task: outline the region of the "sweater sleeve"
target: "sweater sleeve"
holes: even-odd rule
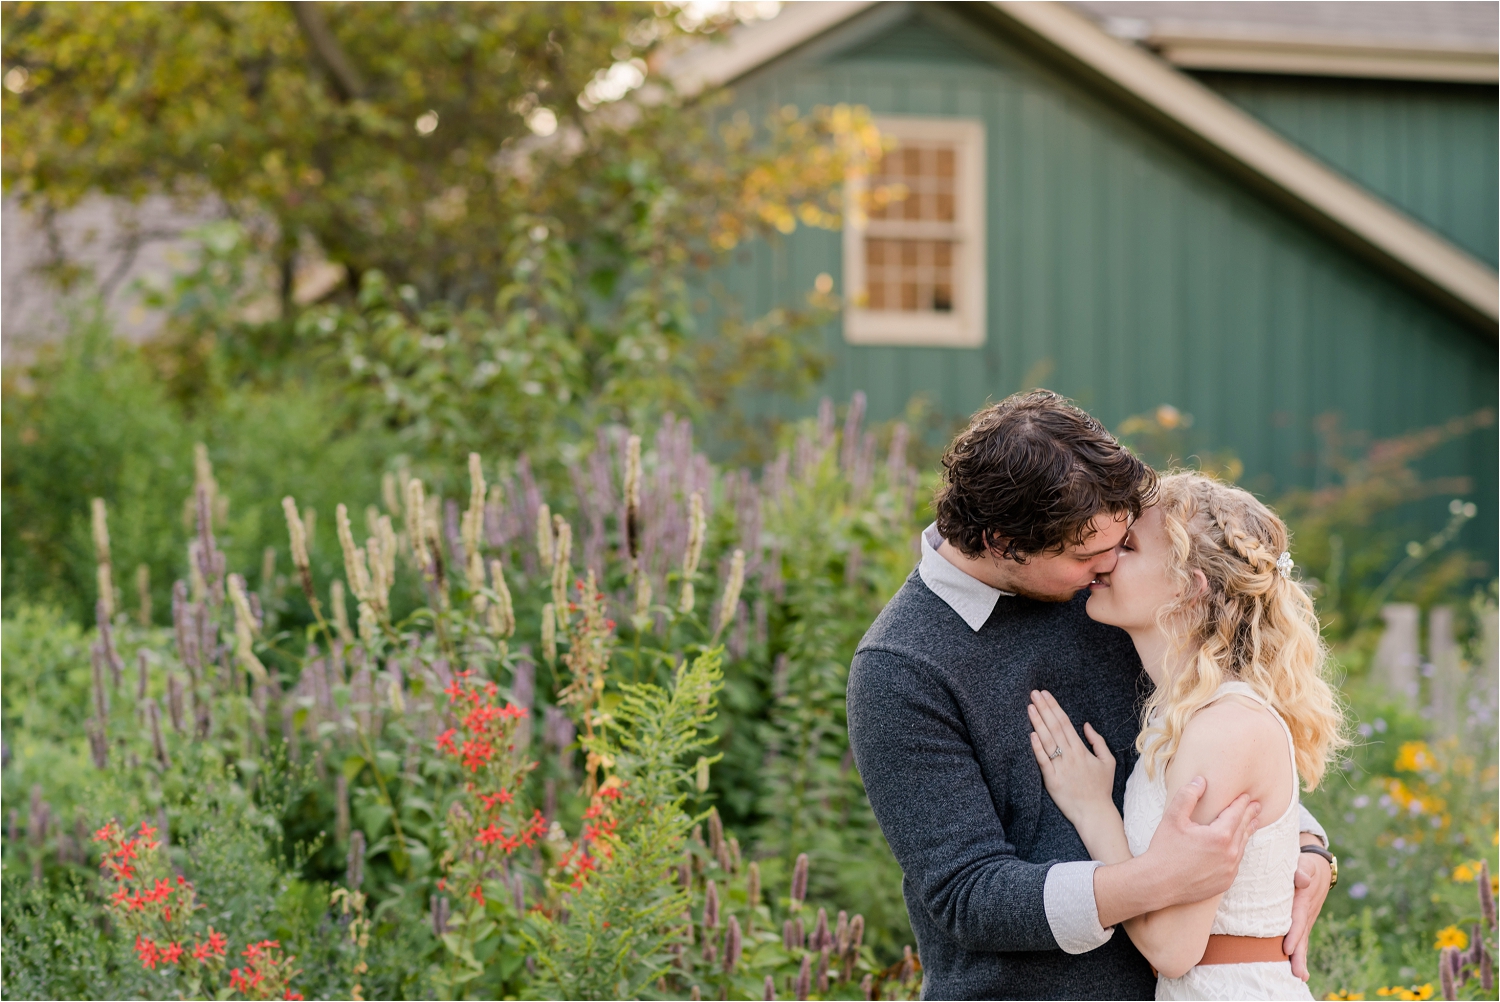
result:
[[[932,919],[956,942],[968,950],[997,952],[1059,949],[1046,913],[1044,891],[1049,865],[1020,860],[1009,842],[974,753],[963,719],[949,692],[908,658],[873,648],[857,653],[851,667],[848,685],[848,722],[851,745],[874,813],[911,889]]]

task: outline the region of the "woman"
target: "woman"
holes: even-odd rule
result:
[[[1261,822],[1246,847],[1238,876],[1224,895],[1139,916],[1124,924],[1131,939],[1158,972],[1156,999],[1310,999],[1310,993],[1281,952],[1282,937],[1289,932],[1298,844],[1298,777],[1311,790],[1321,780],[1328,757],[1342,744],[1340,708],[1323,674],[1325,653],[1312,600],[1291,575],[1287,527],[1249,493],[1193,472],[1163,477],[1157,501],[1139,517],[1123,539],[1115,568],[1091,585],[1088,616],[1128,631],[1155,688],[1145,707],[1138,761],[1127,783],[1123,820],[1112,800],[1115,761],[1100,736],[1085,722],[1091,753],[1049,692],[1035,692],[1029,707],[1034,752],[1053,801],[1077,829],[1093,859],[1114,864],[1145,851],[1176,789],[1201,775],[1208,783],[1193,819],[1205,824],[1243,793],[1262,804]]]

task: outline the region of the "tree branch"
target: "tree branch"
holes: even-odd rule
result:
[[[306,0],[293,0],[290,4],[302,33],[319,65],[342,100],[347,102],[362,97],[365,91],[364,82],[329,28],[317,3]]]

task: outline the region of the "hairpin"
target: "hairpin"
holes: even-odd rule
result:
[[[1289,578],[1294,564],[1294,562],[1289,552],[1283,551],[1277,560],[1275,565],[1282,578]]]

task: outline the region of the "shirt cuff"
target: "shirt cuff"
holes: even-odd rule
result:
[[[1093,884],[1093,872],[1103,863],[1087,860],[1058,863],[1049,868],[1044,885],[1044,908],[1050,928],[1058,945],[1065,953],[1075,955],[1095,950],[1110,940],[1115,928],[1105,929],[1100,925]]]
[[[1300,826],[1299,831],[1313,835],[1319,839],[1326,850],[1329,844],[1326,832],[1323,828],[1305,807],[1299,805],[1300,819]]]

